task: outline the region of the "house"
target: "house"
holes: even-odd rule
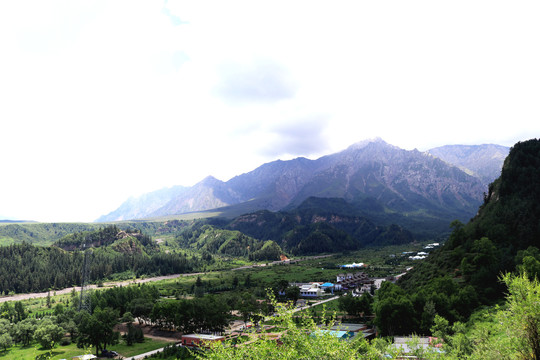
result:
[[[182,335],[181,343],[183,346],[194,347],[204,347],[206,344],[214,342],[221,342],[225,340],[225,337],[223,336],[204,334],[190,334],[188,335]]]
[[[313,283],[309,284],[299,285],[300,291],[300,296],[309,297],[318,297],[323,295],[323,290],[320,283]]]

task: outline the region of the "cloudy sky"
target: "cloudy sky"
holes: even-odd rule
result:
[[[173,185],[191,186],[210,174],[225,181],[269,161],[303,156],[313,158],[343,149],[353,143],[377,136],[400,148],[426,150],[440,145],[495,143],[507,146],[540,135],[540,3],[536,1],[282,1],[135,1],[4,1],[0,3],[0,148],[2,173],[0,183],[0,217],[46,221],[90,221],[117,208],[126,198]]]

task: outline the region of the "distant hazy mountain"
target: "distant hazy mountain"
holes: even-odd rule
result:
[[[148,217],[153,213],[164,206],[172,199],[187,191],[190,188],[179,186],[172,186],[174,187],[161,189],[156,191],[144,194],[138,197],[131,197],[126,201],[117,209],[112,212],[97,219],[96,222],[121,221],[121,220],[140,219]]]
[[[482,200],[482,193],[488,189],[479,179],[431,155],[414,150],[408,151],[388,144],[379,138],[355,144],[343,151],[314,160],[299,158],[287,161],[276,161],[265,164],[252,171],[235,177],[226,182],[210,177],[190,188],[179,188],[173,195],[164,190],[129,200],[118,209],[98,221],[109,221],[164,216],[224,207],[245,207],[251,210],[262,209],[270,210],[291,209],[310,197],[341,198],[356,204],[368,204],[386,214],[397,213],[408,215],[421,214],[429,217],[456,218],[467,219],[474,214]]]
[[[502,165],[511,148],[505,146],[490,144],[482,145],[448,145],[432,149],[428,151],[430,154],[458,167],[469,174],[480,178],[486,186],[498,178],[501,172]]]
[[[162,206],[149,214],[150,217],[156,217],[198,211],[207,210],[238,203],[244,200],[242,196],[234,190],[227,184],[211,176],[209,176],[192,187],[185,190],[172,197]]]

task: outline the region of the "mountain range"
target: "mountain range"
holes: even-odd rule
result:
[[[236,176],[225,182],[210,176],[191,187],[176,186],[145,194],[137,198],[130,198],[116,210],[95,220],[99,222],[152,218],[216,209],[239,209],[236,213],[248,213],[260,210],[293,210],[310,197],[327,198],[340,198],[355,206],[364,215],[368,214],[380,221],[386,218],[388,223],[396,223],[396,218],[428,218],[438,220],[446,224],[453,219],[467,220],[475,214],[491,181],[499,176],[501,167],[510,148],[496,145],[483,145],[473,146],[459,145],[445,146],[424,152],[400,149],[378,138],[357,143],[342,151],[312,160],[302,157],[286,161],[279,160],[264,164],[250,172]]]

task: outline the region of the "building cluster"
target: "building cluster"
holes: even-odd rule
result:
[[[280,332],[272,332],[275,326],[264,325],[265,331],[249,332],[245,333],[241,332],[234,332],[227,336],[203,334],[190,334],[182,335],[180,345],[193,348],[201,348],[210,346],[210,344],[227,340],[243,335],[252,338],[237,346],[242,346],[250,343],[260,337],[264,337],[268,339],[276,341],[277,344],[281,344],[281,338],[284,334]],[[329,335],[344,340],[348,340],[360,336],[367,339],[374,338],[376,334],[374,329],[364,324],[348,323],[340,323],[328,328],[321,325],[321,329],[311,333],[310,336],[316,337]]]
[[[323,296],[325,294],[332,294],[336,291],[341,291],[354,290],[353,294],[357,295],[366,292],[372,293],[372,290],[378,289],[383,281],[387,281],[396,282],[396,277],[376,278],[369,277],[365,272],[358,272],[356,273],[345,273],[337,275],[335,283],[327,282],[290,283],[289,286],[295,286],[299,288],[301,297],[312,298]],[[282,289],[278,295],[285,296],[285,289]]]

